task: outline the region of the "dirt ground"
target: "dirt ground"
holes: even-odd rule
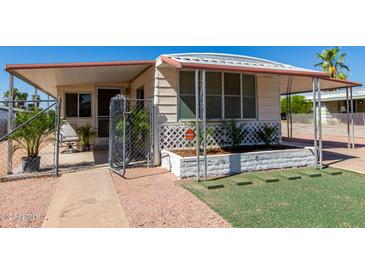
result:
[[[127,170],[125,178],[112,173],[112,177],[120,200],[125,212],[127,219],[128,217],[130,227],[201,227],[205,228],[212,227],[230,227],[230,224],[187,190],[183,188],[176,183],[174,175],[162,168],[132,168]]]
[[[4,182],[0,182],[0,227],[15,227],[19,228],[26,227],[40,227],[46,214],[48,206],[55,191],[59,178],[47,177],[43,177],[41,178],[35,178],[11,181]]]

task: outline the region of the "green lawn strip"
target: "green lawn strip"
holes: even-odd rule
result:
[[[184,186],[203,201],[235,227],[365,227],[365,175],[345,171],[339,176],[303,177],[298,184],[286,179],[281,179],[280,183],[274,184],[258,183],[255,179],[250,187],[229,187],[220,189],[216,191],[210,191],[195,182],[187,182]],[[242,175],[236,175],[246,178],[254,178],[259,174],[266,173],[273,177],[276,173],[294,172],[291,168],[290,170],[250,173]],[[220,180],[228,181],[232,182],[229,177]],[[295,173],[299,172],[304,169],[295,169]]]
[[[224,184],[222,183],[225,181],[219,180],[213,180],[211,181],[202,181],[201,184],[206,188],[209,190],[214,189],[224,188]]]
[[[303,168],[298,170],[298,173],[304,176],[311,177],[311,178],[316,177],[321,177],[322,175],[317,169],[313,168]]]
[[[256,178],[261,181],[265,183],[269,183],[278,182],[280,181],[280,179],[268,173],[269,174],[263,173],[259,173],[261,174],[256,175]]]
[[[342,171],[338,169],[330,168],[323,168],[325,169],[321,169],[320,172],[325,173],[325,174],[333,176],[340,175],[342,174]]]
[[[229,178],[229,179],[234,185],[239,186],[251,185],[253,184],[253,180],[244,176],[232,176],[230,177]]]
[[[301,179],[301,176],[300,175],[293,172],[290,172],[286,171],[284,172],[280,172],[276,175],[279,177],[283,178],[287,180],[297,180]]]

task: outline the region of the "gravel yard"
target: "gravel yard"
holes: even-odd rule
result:
[[[46,214],[48,206],[56,188],[59,179],[51,177],[44,177],[40,178],[35,178],[12,181],[4,182],[0,182],[0,227],[40,227]]]
[[[116,174],[112,173],[112,177],[127,218],[128,218],[130,227],[230,227],[230,224],[212,210],[205,204],[187,190],[182,187],[175,181],[174,175],[162,168],[136,168],[132,169],[127,169],[126,179]]]

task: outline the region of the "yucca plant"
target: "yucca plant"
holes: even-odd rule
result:
[[[90,149],[90,138],[96,136],[96,133],[90,124],[86,124],[86,125],[81,127],[77,129],[77,132],[80,138],[80,142],[82,147],[82,151],[89,151]]]

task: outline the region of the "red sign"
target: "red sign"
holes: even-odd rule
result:
[[[193,132],[195,131],[191,129],[187,129],[185,133],[185,139],[189,141],[195,140],[194,139],[196,136],[195,132]]]

